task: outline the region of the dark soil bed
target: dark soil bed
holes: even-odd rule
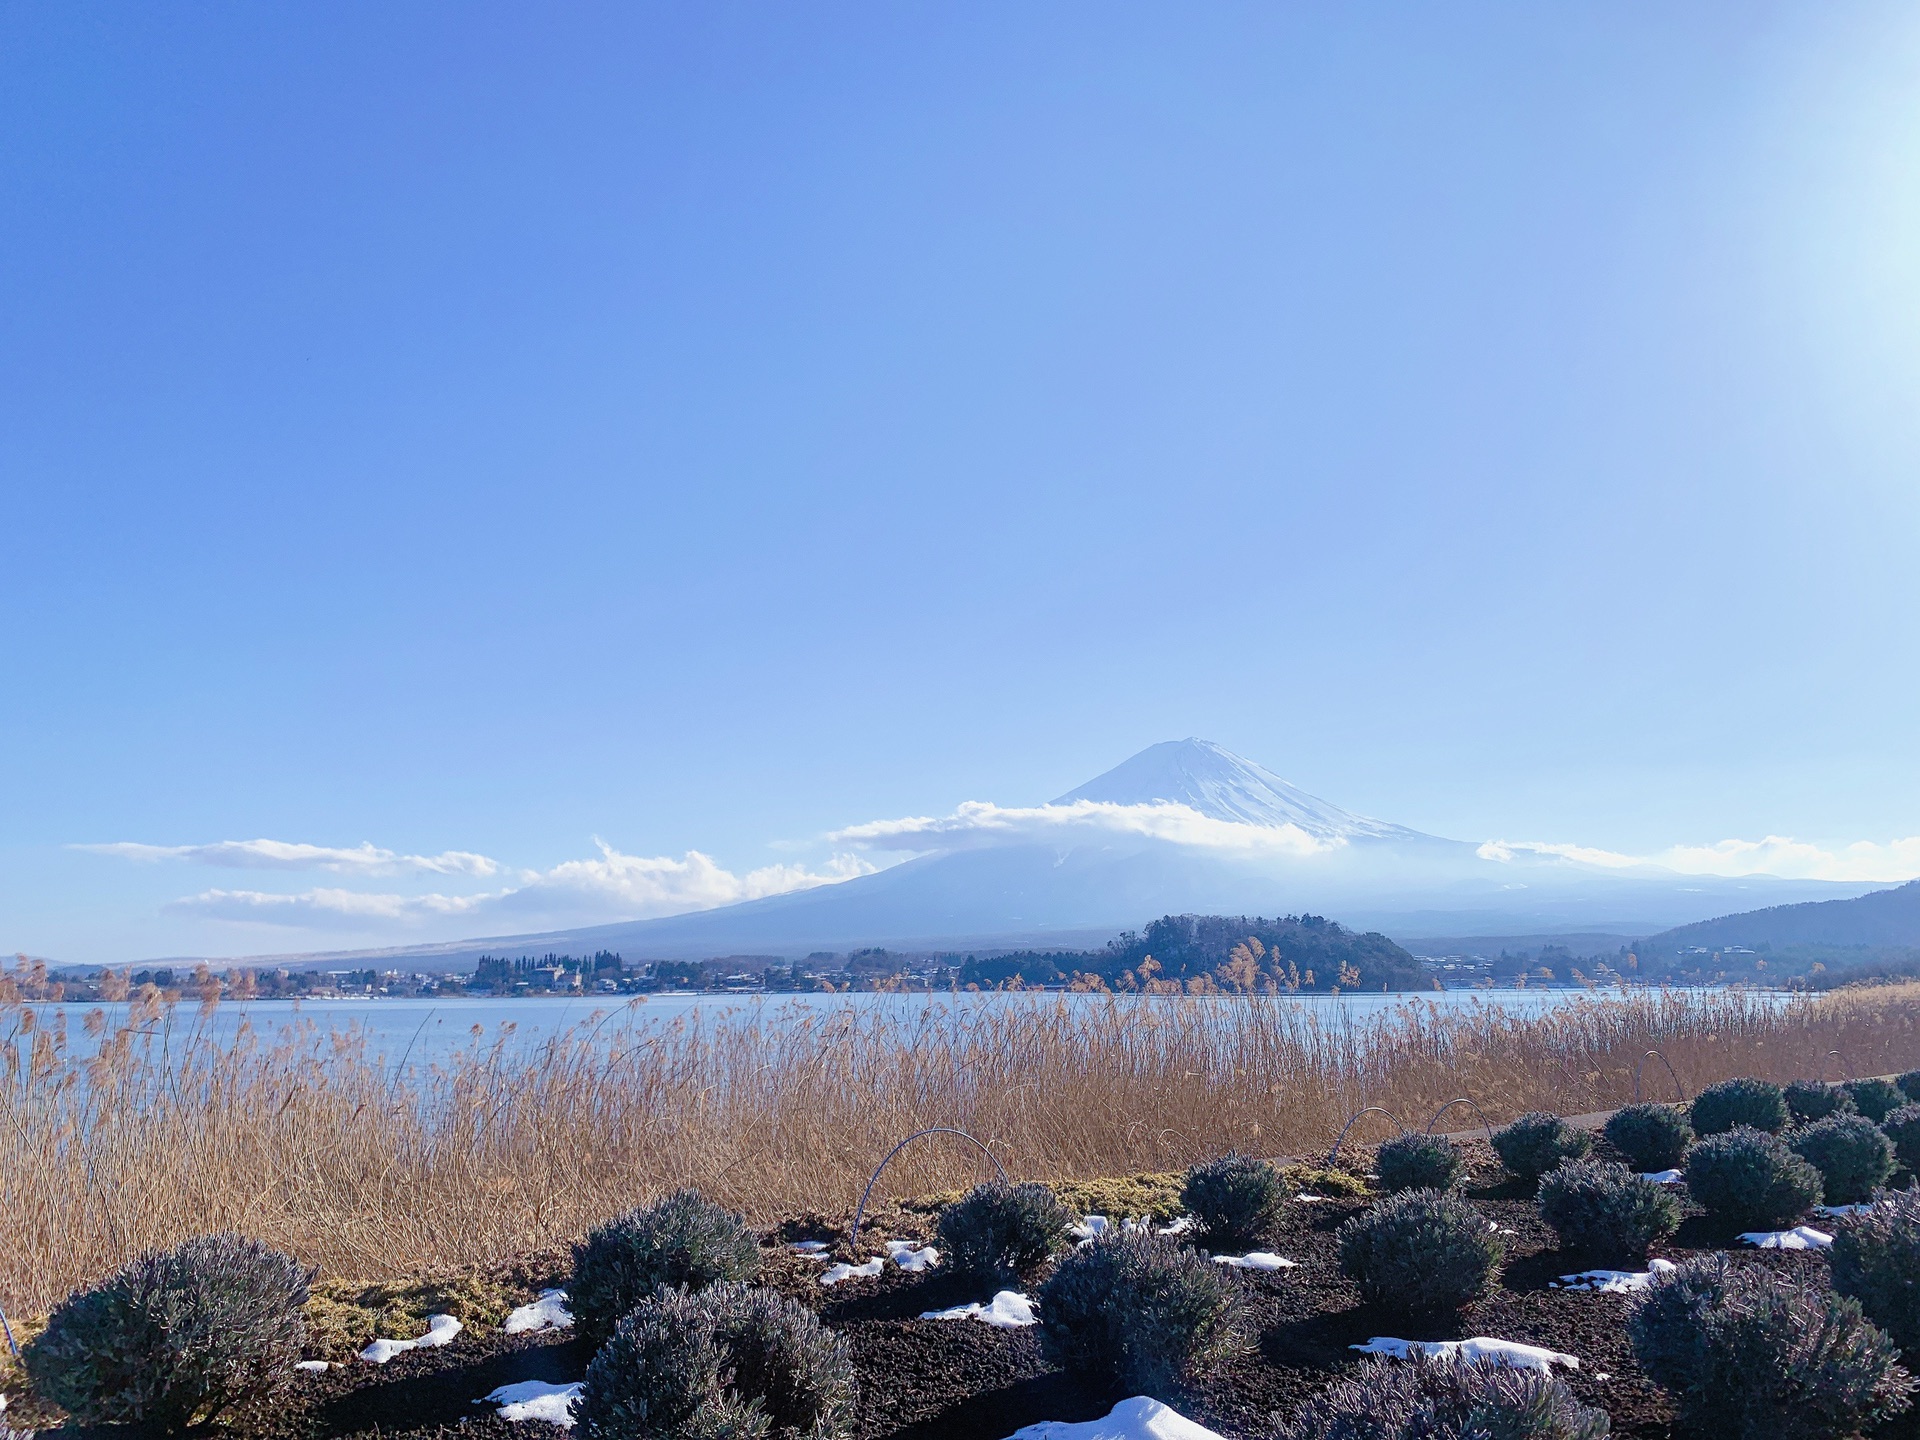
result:
[[[1334,1232],[1363,1202],[1292,1203],[1268,1247],[1297,1262],[1296,1268],[1272,1274],[1239,1272],[1259,1336],[1255,1353],[1171,1401],[1185,1414],[1235,1440],[1263,1440],[1283,1417],[1360,1360],[1351,1347],[1379,1335],[1431,1340],[1483,1335],[1540,1345],[1581,1358],[1581,1369],[1561,1373],[1578,1397],[1610,1415],[1615,1436],[1659,1440],[1672,1434],[1672,1406],[1638,1371],[1625,1332],[1626,1296],[1556,1291],[1549,1282],[1590,1262],[1560,1255],[1530,1201],[1504,1188],[1468,1192],[1505,1234],[1509,1258],[1500,1288],[1441,1328],[1421,1328],[1364,1307],[1338,1270]],[[850,1341],[863,1385],[864,1434],[871,1440],[1000,1440],[1036,1420],[1091,1420],[1124,1397],[1090,1388],[1048,1365],[1036,1330],[1001,1330],[975,1321],[923,1321],[920,1313],[984,1297],[938,1271],[912,1276],[889,1266],[882,1276],[824,1289],[817,1282],[820,1264],[775,1250],[765,1281],[811,1305]],[[382,1368],[350,1360],[298,1379],[290,1395],[237,1420],[234,1429],[249,1440],[303,1440],[419,1436],[455,1429],[468,1440],[559,1440],[556,1430],[533,1421],[509,1425],[476,1400],[498,1386],[522,1380],[570,1381],[583,1375],[588,1355],[564,1334],[513,1338],[469,1332],[444,1348],[404,1353]],[[1742,1263],[1780,1268],[1823,1280],[1827,1260],[1817,1252],[1752,1252],[1692,1212],[1679,1237],[1654,1252],[1673,1258],[1711,1249],[1732,1249]],[[1913,1419],[1881,1431],[1884,1440],[1920,1435]],[[887,1234],[911,1233],[911,1221]],[[1488,1156],[1476,1169],[1494,1172]]]

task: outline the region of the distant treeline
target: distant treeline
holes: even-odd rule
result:
[[[1258,993],[1431,989],[1435,985],[1412,954],[1381,934],[1355,932],[1321,916],[1241,917],[1183,915],[1162,917],[1138,933],[1128,932],[1095,951],[1028,951],[984,958],[969,957],[958,973],[962,987],[1000,988],[1068,985],[1086,989]]]

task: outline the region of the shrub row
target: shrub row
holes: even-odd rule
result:
[[[705,1436],[835,1440],[853,1429],[855,1381],[847,1346],[802,1305],[748,1285],[761,1264],[757,1239],[740,1218],[685,1190],[611,1220],[576,1245],[569,1291],[580,1335],[598,1346],[575,1415],[583,1440]],[[1832,1435],[1906,1408],[1911,1384],[1893,1347],[1920,1347],[1920,1191],[1901,1193],[1839,1226],[1831,1261],[1835,1295],[1803,1288],[1715,1257],[1655,1284],[1633,1312],[1630,1332],[1643,1369],[1675,1394],[1684,1419],[1716,1418],[1741,1435]],[[36,1389],[82,1422],[173,1433],[205,1425],[284,1382],[301,1351],[310,1272],[257,1242],[219,1234],[136,1259],[103,1285],[64,1301],[24,1355]],[[1690,1107],[1631,1105],[1610,1119],[1606,1137],[1637,1168],[1664,1170],[1685,1155],[1691,1193],[1715,1215],[1756,1229],[1788,1223],[1821,1198],[1834,1205],[1866,1198],[1920,1151],[1919,1071],[1899,1081],[1777,1087],[1742,1079],[1708,1088]],[[1039,1293],[1043,1343],[1057,1364],[1136,1392],[1165,1392],[1249,1347],[1240,1286],[1230,1274],[1172,1237],[1123,1230],[1082,1246],[1062,1260]],[[1456,1309],[1489,1291],[1504,1251],[1486,1216],[1453,1190],[1462,1160],[1445,1136],[1405,1136],[1380,1148],[1378,1170],[1388,1197],[1339,1229],[1339,1263],[1366,1303],[1423,1316]],[[1325,1392],[1282,1435],[1452,1434],[1465,1416],[1514,1417],[1516,1437],[1604,1435],[1558,1382],[1475,1367],[1425,1363],[1370,1370]],[[1624,1166],[1586,1159],[1591,1137],[1550,1114],[1529,1114],[1493,1136],[1503,1165],[1538,1188],[1538,1206],[1566,1250],[1609,1260],[1637,1259],[1679,1223],[1674,1198]],[[981,1186],[940,1214],[938,1239],[954,1273],[995,1284],[1027,1279],[1064,1247],[1071,1219],[1047,1186]],[[1273,1166],[1233,1154],[1189,1170],[1181,1196],[1205,1245],[1246,1247],[1272,1228],[1285,1197]],[[1802,1123],[1782,1140],[1788,1115]]]

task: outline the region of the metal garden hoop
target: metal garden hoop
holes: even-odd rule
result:
[[[1336,1162],[1339,1149],[1352,1126],[1361,1118],[1370,1113],[1380,1113],[1395,1123],[1403,1136],[1409,1133],[1407,1127],[1396,1115],[1380,1106],[1368,1106],[1354,1113],[1342,1128],[1329,1154],[1327,1167],[1332,1168]]]
[[[930,1127],[909,1135],[890,1150],[873,1173],[862,1193],[849,1235],[849,1247],[857,1247],[859,1231],[863,1221],[865,1207],[873,1187],[886,1167],[897,1154],[915,1140],[934,1135],[953,1135],[970,1143],[993,1164],[1001,1182],[1007,1184],[1008,1178],[1003,1166],[986,1145],[963,1130],[951,1127]]]
[[[1650,1049],[1640,1059],[1635,1068],[1634,1077],[1634,1102],[1639,1103],[1642,1097],[1641,1080],[1643,1068],[1646,1060],[1650,1058],[1658,1059],[1667,1070],[1682,1104],[1688,1103],[1688,1097],[1684,1087],[1678,1080],[1677,1075],[1668,1061],[1657,1049]]]
[[[1431,1135],[1441,1116],[1453,1107],[1463,1105],[1473,1110],[1485,1130],[1489,1144],[1493,1143],[1493,1128],[1482,1110],[1472,1099],[1463,1096],[1449,1100],[1437,1110],[1427,1126],[1424,1133]]]
[[[1827,1060],[1838,1060],[1843,1073],[1842,1077],[1843,1081],[1852,1074],[1852,1067],[1848,1065],[1843,1055],[1837,1050],[1828,1051],[1823,1058],[1820,1076],[1821,1082],[1825,1083]]]

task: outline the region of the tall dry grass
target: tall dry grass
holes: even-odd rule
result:
[[[845,1214],[880,1154],[913,1129],[952,1124],[983,1138],[1016,1177],[1081,1178],[1174,1168],[1230,1147],[1272,1155],[1322,1152],[1349,1113],[1381,1104],[1417,1126],[1450,1097],[1470,1095],[1496,1120],[1535,1107],[1578,1114],[1630,1099],[1635,1063],[1650,1046],[1663,1050],[1689,1091],[1736,1073],[1784,1079],[1817,1073],[1835,1049],[1853,1074],[1888,1073],[1920,1064],[1920,984],[1779,1000],[1728,991],[1593,996],[1533,1018],[1486,1006],[1444,1010],[1414,1001],[1385,1017],[1347,1022],[1279,998],[1084,997],[1069,1005],[1006,997],[955,1009],[937,998],[910,1020],[864,1011],[780,1012],[777,1005],[720,1021],[646,1025],[643,1010],[606,1015],[533,1049],[475,1045],[444,1063],[387,1068],[356,1033],[297,1032],[270,1045],[248,1030],[216,1044],[204,1013],[173,1012],[149,996],[118,1029],[94,1011],[84,1042],[17,1005],[0,1012],[0,1195],[11,1235],[0,1253],[0,1305],[32,1314],[135,1251],[216,1227],[244,1229],[339,1274],[374,1279],[421,1267],[488,1262],[566,1237],[653,1192],[689,1183],[762,1219],[811,1210]],[[930,1142],[905,1154],[885,1184],[895,1194],[968,1184],[979,1162],[961,1146]],[[1670,1084],[1650,1066],[1649,1091]]]

